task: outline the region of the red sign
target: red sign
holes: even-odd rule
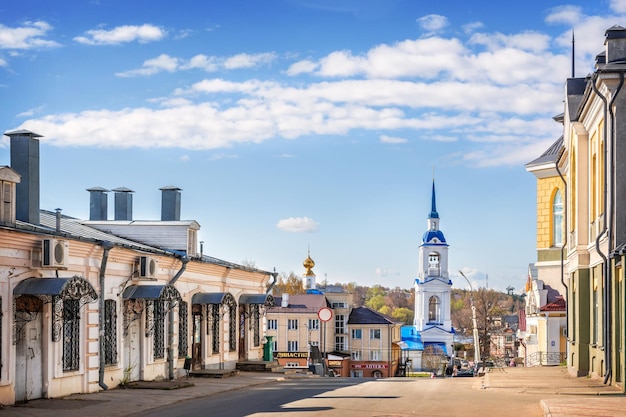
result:
[[[351,367],[353,369],[386,369],[388,368],[388,364],[362,364],[356,363],[358,364],[352,364]]]

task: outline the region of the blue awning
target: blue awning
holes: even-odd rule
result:
[[[125,289],[122,295],[123,299],[141,299],[156,300],[158,299],[168,301],[178,299],[182,298],[181,297],[177,290],[171,285],[131,285]]]
[[[239,305],[253,304],[257,304],[269,306],[274,306],[274,297],[270,294],[242,294],[239,299]]]
[[[17,284],[13,291],[14,296],[18,297],[23,295],[44,296],[50,297],[53,296],[59,296],[64,299],[83,299],[89,302],[96,300],[98,297],[92,285],[86,279],[76,276],[69,278],[28,278],[21,281]]]
[[[224,293],[221,292],[217,293],[197,293],[192,296],[192,304],[222,304],[226,299],[229,294],[231,298],[233,296],[228,293]]]

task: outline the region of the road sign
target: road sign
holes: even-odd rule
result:
[[[322,307],[318,312],[318,316],[321,321],[326,322],[330,321],[332,317],[332,311],[331,309],[327,307]]]

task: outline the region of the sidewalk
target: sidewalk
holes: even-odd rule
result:
[[[522,393],[538,394],[543,398],[540,403],[546,417],[577,417],[581,416],[608,417],[615,417],[626,416],[626,397],[621,389],[603,384],[603,380],[583,377],[577,378],[570,377],[565,367],[539,367],[525,368],[521,367],[505,368],[497,368],[486,374],[484,378],[484,388],[513,390]]]
[[[131,383],[135,388],[118,388],[87,394],[75,394],[61,398],[32,400],[23,405],[7,406],[0,409],[0,417],[56,417],[60,415],[67,417],[121,417],[186,400],[202,397],[219,393],[288,378],[296,378],[304,376],[264,373],[246,372],[236,376],[220,378],[212,377],[183,378],[175,380]]]
[[[55,417],[61,415],[65,417],[121,417],[182,401],[279,380],[311,377],[303,375],[243,372],[236,376],[220,378],[189,377],[171,381],[142,382],[134,383],[135,388],[121,389],[117,388],[90,394],[75,394],[63,398],[34,400],[23,405],[9,406],[0,409],[0,417]],[[531,368],[516,367],[512,368],[494,368],[483,377],[475,377],[476,389],[511,391],[528,394],[535,394],[533,398],[541,398],[540,404],[546,417],[626,417],[626,398],[621,389],[604,385],[602,380],[587,378],[571,378],[564,367],[537,367]]]

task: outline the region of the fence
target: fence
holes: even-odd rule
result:
[[[551,352],[537,351],[539,352],[534,352],[526,357],[526,366],[530,367],[532,366],[559,365],[565,362],[567,357],[565,352]]]

